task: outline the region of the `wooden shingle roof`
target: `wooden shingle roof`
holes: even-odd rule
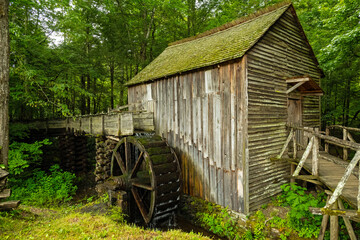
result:
[[[187,40],[183,40],[168,47],[155,59],[131,80],[126,84],[130,86],[147,82],[192,70],[217,64],[242,57],[266,32],[280,17],[289,7],[292,4],[285,4],[264,13],[248,19],[235,25],[213,33]]]

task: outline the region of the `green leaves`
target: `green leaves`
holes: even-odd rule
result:
[[[50,173],[48,174],[43,171],[36,170],[33,174],[33,176],[27,179],[20,182],[16,182],[12,187],[12,194],[11,198],[20,200],[26,204],[31,204],[37,206],[47,206],[69,201],[76,192],[77,188],[74,184],[75,174],[68,172],[62,171],[58,165],[53,165],[50,169]]]
[[[288,214],[288,221],[291,228],[297,231],[300,237],[306,237],[308,238],[317,237],[319,229],[318,229],[321,223],[321,216],[316,216],[309,212],[309,207],[323,207],[325,204],[324,194],[318,194],[316,198],[313,195],[306,193],[306,188],[299,186],[295,183],[289,183],[281,186],[283,193],[279,196],[277,200],[283,206],[287,206],[291,208]]]
[[[36,166],[40,164],[41,157],[43,152],[42,153],[41,147],[44,145],[49,145],[52,143],[47,139],[41,141],[37,141],[33,143],[16,142],[12,142],[9,147],[9,160],[8,167],[10,174],[14,175],[18,175],[23,173],[30,165]]]

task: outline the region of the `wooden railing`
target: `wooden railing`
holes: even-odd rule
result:
[[[63,129],[67,131],[84,133],[92,135],[109,135],[118,136],[133,135],[134,130],[147,131],[154,131],[154,121],[152,112],[136,111],[127,111],[123,112],[117,111],[112,111],[106,114],[86,115],[71,117],[64,119],[35,121],[27,124],[30,129],[46,130],[53,129]]]
[[[326,130],[325,134],[316,128],[297,127],[289,126],[290,132],[281,152],[276,158],[280,159],[286,151],[291,141],[293,142],[293,159],[297,157],[298,147],[306,149],[299,161],[295,170],[292,174],[293,177],[298,176],[311,152],[312,152],[312,167],[311,172],[314,177],[319,175],[319,154],[320,141],[323,140],[325,143],[325,151],[329,152],[329,143],[346,149],[350,149],[356,152],[353,158],[347,165],[345,172],[329,200],[327,202],[325,208],[329,209],[337,200],[341,194],[344,187],[351,174],[359,162],[359,170],[360,168],[360,144],[355,142],[351,135],[348,131],[351,130],[356,131],[360,129],[341,127],[344,131],[344,135],[347,138],[340,139],[329,135],[330,131]],[[359,181],[359,185],[357,199],[357,206],[360,211],[360,170],[358,175]],[[295,134],[301,132],[302,134],[301,138],[303,143],[297,143],[297,139],[299,139]]]
[[[329,136],[330,134],[330,130],[333,129],[341,129],[343,134],[343,140],[347,141],[356,142],[353,137],[351,132],[360,132],[360,129],[358,128],[346,127],[338,125],[334,125],[326,127],[326,135]],[[343,160],[348,160],[348,150],[347,148],[343,148]],[[329,143],[325,143],[325,151],[328,152],[329,152]]]

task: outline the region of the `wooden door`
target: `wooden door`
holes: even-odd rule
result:
[[[288,102],[288,122],[287,120],[288,125],[299,126],[301,126],[302,122],[302,117],[301,104],[301,100],[299,99],[290,99],[289,97]]]
[[[301,99],[290,99],[289,97],[288,102],[288,117],[287,124],[293,126],[301,126],[302,124],[302,114]],[[295,131],[296,137],[296,141],[299,143],[301,143],[302,139],[301,135],[301,130],[297,130]]]

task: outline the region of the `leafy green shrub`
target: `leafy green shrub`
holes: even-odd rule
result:
[[[29,166],[36,167],[41,163],[42,156],[43,152],[41,149],[44,145],[48,145],[52,144],[47,138],[42,141],[37,141],[33,143],[16,142],[12,142],[9,147],[9,162],[8,167],[9,171],[12,176],[23,174]]]
[[[44,171],[37,170],[34,172],[32,177],[25,180],[13,180],[12,193],[11,198],[20,200],[24,203],[27,204],[38,205],[36,206],[46,205],[57,204],[61,202],[65,202],[71,200],[73,195],[76,193],[77,187],[73,183],[75,179],[75,175],[69,172],[62,171],[58,165],[53,165],[50,169],[50,173],[48,174]]]
[[[281,186],[283,193],[278,198],[278,202],[283,206],[287,206],[291,208],[288,214],[288,223],[291,228],[297,231],[299,236],[309,238],[313,237],[317,237],[319,232],[319,228],[321,224],[322,216],[313,215],[309,210],[309,207],[324,207],[325,203],[325,195],[322,193],[315,197],[312,195],[306,193],[306,188],[299,186],[295,183],[289,183]]]

